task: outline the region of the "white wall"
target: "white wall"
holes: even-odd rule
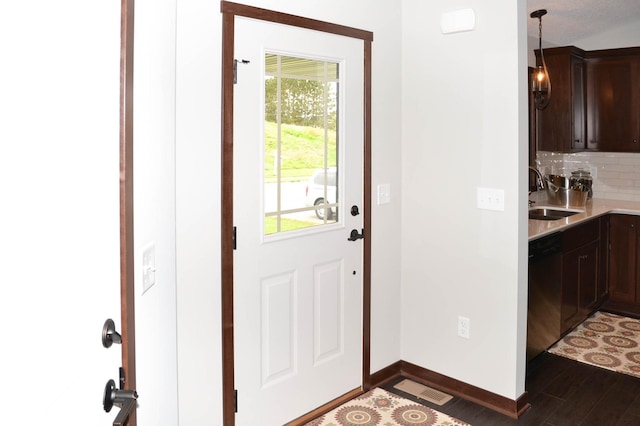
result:
[[[190,0],[178,2],[177,15],[176,128],[177,145],[176,150],[176,196],[177,261],[178,359],[179,425],[184,426],[222,425],[222,383],[220,289],[220,112],[221,64],[221,19],[219,2],[204,0]]]
[[[220,275],[220,122],[221,17],[218,2],[199,0],[182,0],[178,4],[176,136],[178,289],[177,293],[178,319],[180,426],[219,425],[221,416]],[[372,300],[372,371],[376,371],[400,359],[400,208],[401,186],[400,161],[400,102],[401,96],[400,7],[394,0],[376,0],[301,2],[293,0],[242,1],[242,3],[356,27],[374,32],[373,53],[373,154],[373,186],[383,182],[391,185],[392,203],[373,207]]]
[[[176,253],[176,168],[175,164],[176,136],[176,0],[137,0],[135,5],[134,40],[134,213],[136,345],[137,390],[140,396],[138,407],[138,425],[172,426],[178,424],[177,364]],[[143,292],[143,269],[142,252],[153,244],[155,252],[155,284]]]
[[[436,1],[404,0],[403,4],[402,147],[403,192],[402,207],[402,359],[514,400],[524,392],[527,282],[526,206],[527,104],[526,2],[507,0],[481,1]],[[474,8],[477,20],[475,31],[448,35],[440,34],[441,13],[464,8]],[[476,187],[504,189],[505,211],[489,211],[476,209]],[[471,336],[469,340],[457,337],[457,319],[460,314],[471,319]]]

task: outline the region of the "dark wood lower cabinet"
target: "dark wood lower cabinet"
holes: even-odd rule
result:
[[[609,262],[609,231],[610,215],[607,215],[600,218],[600,263],[598,283],[598,299],[601,303],[608,300],[609,294],[608,274],[609,268],[608,264]]]
[[[610,216],[609,235],[609,249],[608,278],[610,293],[609,297],[611,302],[618,302],[630,304],[640,304],[640,283],[638,275],[638,264],[640,264],[640,253],[638,231],[640,224],[640,216],[615,214]]]
[[[562,246],[561,275],[557,281],[560,285],[552,306],[548,306],[548,313],[544,320],[558,325],[560,336],[564,335],[587,318],[596,310],[601,309],[619,314],[640,317],[640,216],[620,214],[610,214],[567,229],[562,232]],[[539,318],[532,318],[530,312],[529,321],[537,323],[528,325],[530,333],[532,327],[540,324]],[[559,303],[559,317],[550,313],[558,311]]]
[[[563,233],[562,289],[561,326],[561,333],[563,334],[587,318],[591,312],[598,308],[601,302],[599,286],[600,270],[600,223],[598,218],[582,225],[571,228]]]

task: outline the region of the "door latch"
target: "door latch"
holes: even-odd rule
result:
[[[364,229],[362,229],[361,233],[357,233],[359,232],[355,229],[353,229],[350,234],[350,236],[348,239],[348,241],[355,241],[359,239],[363,239],[364,237]]]
[[[120,407],[120,411],[113,422],[113,426],[123,426],[135,408],[138,395],[136,391],[120,390],[116,388],[115,381],[111,379],[107,383],[104,390],[103,401],[103,405],[105,412],[110,412],[114,405]]]

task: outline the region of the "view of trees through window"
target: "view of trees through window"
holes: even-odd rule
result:
[[[333,183],[337,164],[338,96],[338,63],[271,54],[265,54],[265,102],[264,109],[265,119],[264,154],[265,214],[265,234],[269,234],[334,222],[337,216],[336,186],[327,184],[328,173],[333,173]],[[316,188],[318,182],[322,188]]]

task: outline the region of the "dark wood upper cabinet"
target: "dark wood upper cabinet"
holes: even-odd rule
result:
[[[537,149],[542,151],[569,152],[588,150],[616,152],[640,152],[640,47],[591,51],[583,51],[575,46],[543,49],[552,87],[551,99],[546,108],[535,112]],[[536,50],[536,59],[540,64],[540,52]]]
[[[537,112],[538,149],[544,151],[550,151],[571,152],[585,149],[586,121],[585,92],[585,74],[584,51],[575,47],[561,47],[559,48],[550,48],[543,51],[552,87],[551,96],[548,106]],[[541,64],[540,51],[535,50],[537,63]]]
[[[628,49],[614,49],[589,52],[587,60],[587,76],[588,144],[589,148],[601,151],[622,152],[640,152],[640,48],[630,48]]]
[[[588,149],[587,142],[587,123],[585,95],[586,91],[586,69],[584,59],[581,57],[571,56],[571,105],[572,111],[571,118],[573,127],[570,142],[571,151]]]

